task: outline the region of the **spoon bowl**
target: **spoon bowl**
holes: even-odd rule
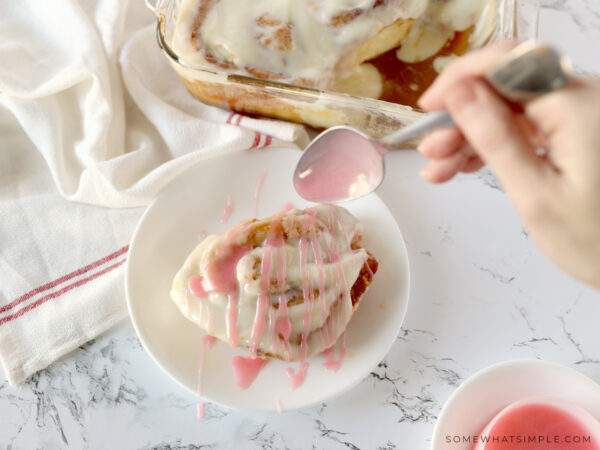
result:
[[[305,199],[316,202],[332,202],[348,199],[361,197],[375,190],[383,181],[385,169],[383,155],[387,150],[382,144],[359,131],[346,126],[341,126],[328,129],[317,137],[310,145],[310,150],[306,150],[296,168],[294,176],[294,186],[297,192]]]

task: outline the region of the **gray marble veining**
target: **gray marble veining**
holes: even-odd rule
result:
[[[592,317],[600,317],[600,295],[562,274],[539,253],[492,173],[486,170],[461,178],[443,189],[425,184],[416,175],[425,162],[415,153],[401,152],[389,155],[388,171],[410,175],[387,178],[379,192],[399,223],[407,243],[411,265],[411,304],[402,330],[388,355],[358,386],[335,400],[304,410],[274,414],[246,414],[207,403],[205,419],[196,419],[197,399],[175,384],[150,361],[128,321],[85,345],[16,388],[0,383],[0,449],[159,449],[163,450],[230,449],[340,449],[417,450],[429,448],[433,426],[446,399],[464,380],[478,370],[502,360],[518,358],[541,358],[566,364],[600,382],[600,341]],[[540,37],[557,42],[573,59],[579,73],[600,73],[599,58],[589,58],[600,46],[600,4],[596,0],[542,1]],[[559,36],[552,30],[558,20],[566,31]]]

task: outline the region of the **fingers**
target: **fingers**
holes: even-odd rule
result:
[[[424,94],[419,101],[420,106],[427,111],[444,109],[445,105],[444,99],[445,95],[452,85],[458,81],[465,78],[474,78],[482,76],[498,63],[499,60],[510,50],[516,46],[516,41],[508,40],[482,50],[470,53],[462,57],[448,66],[437,78],[430,88]]]
[[[470,157],[467,162],[464,166],[461,171],[464,173],[472,173],[477,171],[481,169],[485,164],[481,159],[479,156],[475,155],[471,157]]]
[[[419,145],[418,150],[422,155],[432,160],[421,173],[427,181],[434,183],[440,183],[448,181],[454,177],[458,172],[472,173],[478,170],[484,165],[473,149],[465,140],[462,134],[458,128],[453,127],[436,130],[427,135]]]
[[[450,128],[444,128],[433,131],[426,136],[418,146],[418,151],[424,156],[431,159],[439,159],[448,157],[457,152],[465,143],[464,137],[457,127],[452,127]]]
[[[525,113],[528,119],[536,125],[539,136],[546,140],[546,144],[540,143],[541,139],[537,140],[538,145],[552,150],[549,155],[558,167],[578,176],[595,169],[589,165],[589,156],[581,159],[580,155],[581,149],[597,148],[600,141],[600,85],[595,85],[589,80],[572,76],[566,86],[556,91],[540,97],[528,102]],[[598,151],[593,153],[599,155]]]
[[[515,193],[524,192],[528,195],[532,192],[537,192],[542,181],[553,170],[546,160],[538,157],[523,133],[522,128],[510,109],[493,91],[486,83],[480,80],[465,79],[454,84],[445,95],[445,104],[460,130],[482,160],[492,168],[507,190]]]
[[[440,159],[433,160],[422,170],[421,175],[428,181],[432,183],[442,183],[448,181],[454,177],[457,173],[461,171],[468,161],[470,157],[464,152],[458,151],[448,157]]]

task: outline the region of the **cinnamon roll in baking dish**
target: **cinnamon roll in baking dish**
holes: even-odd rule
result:
[[[447,60],[446,56],[463,52],[466,48],[469,28],[473,25],[486,1],[481,0],[182,0],[171,47],[183,62],[200,67],[304,86],[326,89],[411,105],[431,82],[439,69]]]
[[[209,236],[191,253],[175,277],[172,285],[171,296],[184,316],[214,336],[234,346],[248,349],[252,357],[275,358],[291,361],[304,359],[332,347],[347,325],[378,268],[376,259],[361,246],[362,231],[360,223],[344,208],[331,205],[319,205],[306,209],[279,213],[268,219],[246,221],[223,233]]]

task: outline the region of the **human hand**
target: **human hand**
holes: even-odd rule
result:
[[[519,108],[508,105],[482,78],[516,43],[505,42],[493,47],[467,55],[446,68],[421,99],[420,104],[427,111],[447,109],[458,127],[437,130],[429,134],[420,144],[419,151],[431,160],[422,173],[426,180],[435,183],[447,182],[459,172],[474,172],[487,163],[494,172],[523,219],[532,237],[540,247],[559,267],[585,282],[600,288],[600,80],[573,76],[565,87],[530,101]]]

